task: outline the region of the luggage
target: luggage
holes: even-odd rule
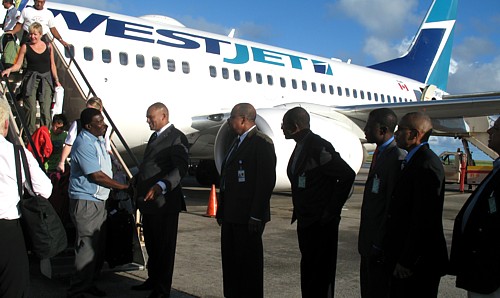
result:
[[[26,156],[24,150],[21,145],[15,145],[15,152],[18,186],[21,199],[19,203],[19,208],[22,214],[21,221],[25,233],[30,237],[26,239],[27,246],[35,255],[41,259],[45,259],[53,257],[67,248],[67,238],[65,229],[59,217],[48,200],[40,196],[34,194]],[[21,197],[22,190],[21,173],[22,169],[19,157],[22,159],[24,171],[26,179],[25,188],[28,193]]]
[[[108,214],[107,223],[107,228],[105,260],[108,264],[110,268],[113,268],[120,265],[131,263],[133,260],[133,235],[135,227],[135,220],[133,215],[122,209],[118,210],[113,208]]]

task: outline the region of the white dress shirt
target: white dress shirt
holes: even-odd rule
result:
[[[0,219],[6,219],[10,220],[19,218],[20,214],[17,206],[20,199],[18,191],[14,150],[14,146],[1,135],[0,136]],[[52,190],[52,185],[50,180],[42,170],[33,156],[28,150],[24,149],[27,159],[32,182],[33,190],[36,194],[40,195],[46,198],[50,197]],[[24,171],[22,171],[22,176],[23,184],[24,186],[25,178]]]

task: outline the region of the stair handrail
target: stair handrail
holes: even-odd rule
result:
[[[139,167],[139,162],[135,155],[131,150],[124,138],[109,115],[109,114],[104,106],[102,111],[112,128],[114,133],[116,133],[117,136],[125,149],[127,153],[131,158],[135,166]],[[75,66],[90,92],[93,96],[98,97],[95,91],[92,87],[89,81],[86,77],[83,71],[76,60],[70,46],[67,47],[65,47],[65,55],[67,52],[70,60],[68,64],[64,59],[62,59],[66,65],[66,67],[68,70],[72,62]],[[52,46],[58,53],[61,58],[63,55],[59,50],[52,39],[51,40]],[[78,85],[79,83],[77,80],[76,82]]]

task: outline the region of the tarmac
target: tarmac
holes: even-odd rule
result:
[[[171,297],[176,298],[199,297],[210,298],[223,297],[220,249],[220,229],[214,218],[206,217],[210,188],[198,186],[192,177],[187,177],[184,182],[187,207],[188,211],[180,215],[176,257]],[[290,298],[301,297],[299,268],[300,260],[295,224],[290,224],[292,205],[290,193],[274,193],[271,200],[271,221],[267,224],[263,235],[264,247],[264,297],[285,297]],[[344,207],[340,224],[335,294],[336,297],[359,297],[359,255],[357,249],[357,242],[362,196],[367,170],[365,166],[357,176],[353,194]],[[107,297],[128,297],[132,298],[147,297],[150,293],[130,291],[130,286],[142,283],[147,277],[147,270],[136,270],[121,272],[104,271],[96,282],[97,286],[107,292]],[[65,297],[69,282],[68,278],[49,279],[41,275],[37,259],[31,259],[31,276],[30,297],[48,297],[52,298]],[[458,185],[448,185],[445,198],[445,205],[443,215],[443,224],[448,246],[450,245],[454,218],[470,194],[457,192]],[[451,297],[455,298],[466,297],[466,292],[455,287],[455,278],[451,276],[444,276],[441,281],[438,297]]]

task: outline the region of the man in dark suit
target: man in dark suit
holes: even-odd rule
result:
[[[355,178],[355,173],[328,141],[310,131],[310,117],[306,110],[300,107],[295,107],[286,112],[283,118],[282,129],[286,139],[294,139],[297,143],[289,162],[287,172],[291,184],[293,205],[292,223],[297,220],[297,230],[299,246],[302,255],[300,267],[302,297],[327,297],[329,291],[334,294],[335,277],[337,253],[338,232],[341,210],[348,197]]]
[[[143,284],[131,287],[134,290],[153,290],[149,297],[169,297],[171,288],[177,236],[179,212],[186,209],[180,182],[187,172],[188,164],[188,142],[186,136],[169,122],[169,113],[167,107],[162,103],[155,103],[148,108],[146,116],[150,129],[154,131],[146,147],[142,163],[139,168],[139,173],[134,177],[136,181],[137,205],[143,216],[142,220],[145,242],[148,255],[148,278]]]
[[[402,170],[389,204],[386,237],[384,247],[387,254],[387,260],[393,274],[391,282],[390,297],[436,297],[441,277],[445,274],[448,261],[447,250],[442,223],[442,215],[444,199],[444,182],[445,178],[443,166],[439,158],[429,147],[428,140],[432,132],[432,124],[430,118],[422,113],[417,112],[407,114],[400,120],[395,137],[398,147],[406,150],[408,154],[402,164]]]
[[[256,112],[253,106],[247,103],[239,103],[232,109],[228,123],[230,127],[238,136],[230,147],[222,164],[220,192],[220,199],[216,216],[218,222],[221,227],[221,246],[223,277],[224,296],[229,298],[236,297],[248,297],[254,298],[263,297],[263,250],[262,235],[265,225],[270,219],[270,198],[275,185],[276,177],[275,169],[276,165],[276,157],[272,141],[269,137],[258,130],[255,124]]]
[[[397,124],[397,117],[393,111],[387,108],[382,108],[371,111],[364,129],[366,141],[377,145],[372,161],[365,186],[361,214],[361,218],[358,243],[358,250],[361,256],[360,273],[361,296],[364,298],[369,297],[380,298],[388,296],[391,276],[385,265],[383,244],[386,228],[387,207],[398,178],[402,161],[406,155],[406,151],[397,147],[394,137],[394,131]]]
[[[498,157],[494,162],[494,167],[492,171],[482,182],[467,200],[455,219],[450,259],[451,267],[450,273],[457,276],[456,286],[468,290],[468,297],[500,297],[500,214],[498,209],[500,205],[500,160]],[[489,138],[488,147],[500,155],[500,118],[498,118],[492,127],[488,129]]]

